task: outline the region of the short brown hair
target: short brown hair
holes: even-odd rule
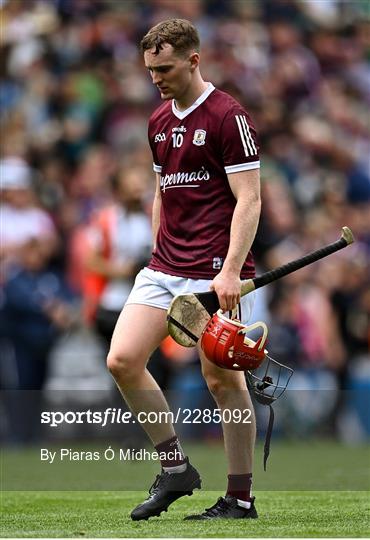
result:
[[[192,49],[199,52],[200,48],[200,41],[198,31],[191,22],[185,19],[169,19],[158,24],[151,28],[143,38],[140,44],[140,49],[142,53],[155,47],[154,55],[159,53],[165,43],[172,45],[175,52],[180,55],[186,54]]]

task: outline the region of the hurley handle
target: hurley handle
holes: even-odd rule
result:
[[[313,252],[279,267],[252,279],[247,279],[242,282],[241,291],[242,296],[250,292],[266,285],[323,258],[353,243],[354,239],[352,232],[346,225],[342,229],[341,238],[334,242]]]

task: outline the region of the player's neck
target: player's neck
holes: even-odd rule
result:
[[[175,104],[177,109],[181,112],[189,108],[204,92],[207,88],[210,83],[206,82],[199,76],[191,85],[186,93],[178,99],[175,99]]]

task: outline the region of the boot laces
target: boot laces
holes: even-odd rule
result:
[[[165,484],[169,477],[169,473],[163,472],[162,473],[156,476],[155,480],[149,490],[149,498],[150,498],[156,494],[158,490],[162,487],[163,484]]]
[[[203,515],[208,516],[215,516],[224,514],[228,511],[230,507],[228,502],[227,502],[225,498],[221,497],[220,497],[212,507],[206,509]]]

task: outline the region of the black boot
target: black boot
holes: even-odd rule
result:
[[[254,503],[255,498],[253,497],[251,501],[251,507],[248,509],[238,505],[237,498],[227,495],[224,497],[220,497],[214,505],[200,514],[191,515],[184,518],[186,520],[195,520],[222,519],[256,519],[258,516]]]
[[[199,474],[195,468],[189,462],[187,457],[186,459],[187,467],[185,471],[181,473],[170,473],[162,471],[156,478],[149,491],[149,497],[132,511],[131,516],[132,520],[146,520],[150,517],[160,515],[162,511],[167,511],[169,505],[181,497],[188,495],[192,495],[194,489],[201,489],[201,480]]]

